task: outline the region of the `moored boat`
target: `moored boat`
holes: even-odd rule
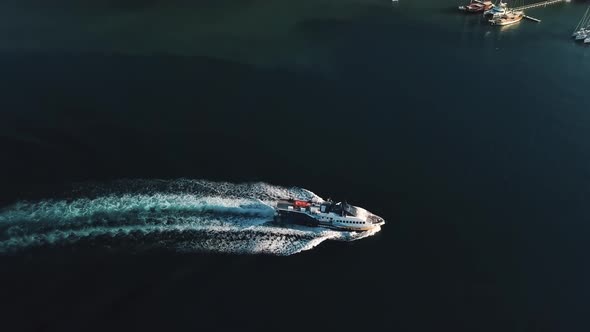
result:
[[[524,12],[520,11],[510,11],[505,14],[499,17],[490,20],[491,25],[497,25],[502,26],[514,24],[520,22],[524,17]]]
[[[464,6],[459,6],[459,10],[460,10],[472,13],[482,12],[490,9],[493,7],[493,3],[491,1],[487,1],[471,0],[469,4]]]
[[[572,34],[572,36],[576,41],[584,40],[588,37],[590,37],[590,6],[589,6],[584,14],[582,18],[578,23]]]
[[[576,31],[572,34],[572,37],[579,40],[580,35],[581,36],[584,36],[588,34],[589,30],[584,29],[580,29]]]
[[[487,10],[485,10],[483,14],[485,18],[486,17],[496,18],[501,16],[505,14],[508,10],[507,3],[505,3],[501,0],[500,0],[498,4],[492,4],[491,8]]]
[[[582,30],[574,37],[576,41],[582,41],[589,37],[590,35],[590,31],[588,30]]]

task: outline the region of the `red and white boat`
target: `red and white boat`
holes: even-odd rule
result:
[[[296,200],[287,200],[278,202],[276,209],[275,221],[283,223],[301,224],[306,226],[332,228],[330,229],[349,231],[368,231],[384,224],[384,219],[362,208],[351,205],[345,202],[333,202],[329,200],[324,202],[319,202]]]
[[[494,6],[492,1],[471,0],[469,4],[465,6],[458,6],[459,10],[460,10],[468,12],[473,13],[483,12],[489,10]]]

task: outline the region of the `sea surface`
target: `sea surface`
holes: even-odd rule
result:
[[[478,15],[458,13],[456,0],[299,0],[166,0],[5,0],[0,7],[0,331],[111,331],[115,330],[258,331],[588,331],[590,310],[589,218],[590,186],[590,48],[572,40],[571,34],[590,2],[575,1],[526,11],[543,22],[524,21],[504,28],[490,26]],[[274,201],[284,198],[325,199],[329,197],[363,207],[388,221],[380,230],[363,235],[269,225]]]

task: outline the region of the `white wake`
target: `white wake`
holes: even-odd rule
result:
[[[277,200],[291,198],[322,201],[322,198],[307,190],[298,188],[285,188],[262,183],[236,184],[183,179],[171,181],[141,180],[82,186],[74,192],[76,199],[57,199],[34,202],[21,202],[0,210],[0,252],[8,253],[35,247],[69,245],[81,242],[89,242],[96,245],[171,249],[185,252],[208,251],[221,253],[291,255],[314,247],[326,240],[352,241],[373,235],[381,229],[358,233],[291,225],[287,227],[271,224]]]

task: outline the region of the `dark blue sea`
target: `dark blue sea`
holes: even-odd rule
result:
[[[457,0],[297,0],[165,0],[4,0],[0,5],[0,320],[2,331],[520,331],[589,332],[590,140],[590,47],[574,41],[570,35],[590,3],[579,0],[526,11],[543,22],[524,21],[504,28],[490,26],[480,16],[457,12]],[[369,236],[295,227],[277,227],[264,223],[274,212],[267,206],[278,199],[316,197],[345,200],[383,217],[388,222]]]

